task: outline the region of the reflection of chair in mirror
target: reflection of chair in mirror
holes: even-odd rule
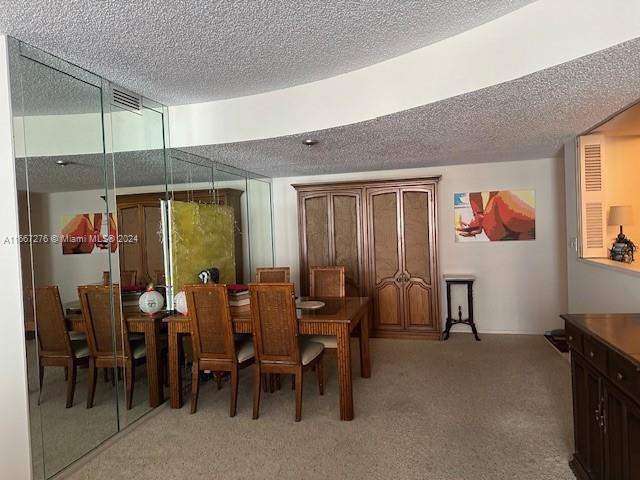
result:
[[[70,408],[73,404],[78,365],[87,365],[89,360],[89,351],[85,340],[71,340],[67,329],[61,301],[57,285],[56,286],[38,287],[33,290],[35,301],[35,307],[36,329],[39,348],[39,382],[41,392],[43,387],[44,367],[63,367],[68,375],[67,382],[66,407]]]
[[[324,266],[322,267],[312,267],[310,270],[310,296],[315,297],[345,297],[345,266]],[[337,349],[337,340],[336,336],[318,335],[309,336],[310,340],[321,343],[328,349]]]
[[[125,287],[137,286],[137,271],[133,270],[127,271],[120,271],[120,284]],[[102,277],[102,282],[104,286],[109,285],[110,281],[110,271],[104,271]]]
[[[126,395],[127,409],[131,409],[133,397],[133,390],[135,379],[135,364],[146,357],[146,347],[143,341],[131,341],[128,332],[126,323],[122,318],[120,287],[116,283],[113,287],[113,295],[115,318],[112,323],[110,293],[110,287],[90,285],[78,287],[82,314],[87,334],[87,341],[90,353],[89,364],[89,380],[87,404],[87,408],[92,408],[95,396],[97,368],[124,368],[126,380]],[[114,343],[113,334],[114,330],[117,339]]]
[[[323,344],[309,341],[307,337],[298,337],[298,321],[296,315],[293,284],[280,284],[250,284],[251,312],[256,350],[256,369],[254,373],[254,395],[253,418],[258,419],[262,378],[262,374],[291,374],[294,378],[296,405],[295,420],[300,421],[301,417],[303,373],[304,368],[317,366],[318,383],[320,394],[324,394],[323,375]]]
[[[164,270],[155,270],[155,278],[154,280],[156,285],[161,286],[166,285],[166,282]]]
[[[260,267],[256,269],[256,283],[289,283],[290,279],[290,267]]]
[[[191,413],[196,413],[201,369],[219,372],[230,372],[231,378],[231,392],[229,416],[235,416],[237,403],[239,370],[253,363],[254,357],[254,348],[251,336],[244,336],[238,340],[234,340],[233,326],[229,308],[228,294],[226,285],[206,284],[202,285],[185,285],[185,291],[191,324],[193,352],[191,408]]]

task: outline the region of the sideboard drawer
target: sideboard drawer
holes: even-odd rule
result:
[[[568,322],[566,322],[565,327],[566,339],[568,344],[570,348],[581,354],[583,353],[583,333],[577,328]]]
[[[584,355],[588,362],[601,371],[605,373],[607,372],[607,352],[606,347],[589,336],[585,335],[583,341]]]
[[[624,357],[611,350],[608,353],[608,376],[611,382],[638,399],[640,399],[640,372],[636,366]]]

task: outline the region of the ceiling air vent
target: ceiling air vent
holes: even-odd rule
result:
[[[111,92],[112,94],[112,104],[118,107],[131,111],[135,113],[142,114],[142,97],[134,93],[118,87],[112,86]]]

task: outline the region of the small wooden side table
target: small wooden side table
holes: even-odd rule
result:
[[[446,283],[447,311],[446,326],[443,335],[443,340],[447,340],[452,326],[456,324],[464,324],[470,326],[476,341],[480,341],[474,320],[473,305],[473,284],[475,280],[475,276],[471,275],[445,274],[443,277]],[[465,285],[467,289],[467,304],[468,318],[462,319],[462,306],[458,305],[458,319],[453,319],[451,309],[451,285]]]

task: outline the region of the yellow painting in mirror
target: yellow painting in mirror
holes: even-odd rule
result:
[[[180,291],[185,284],[199,283],[198,275],[201,271],[212,268],[218,268],[220,272],[220,283],[231,284],[235,283],[235,266],[234,235],[235,221],[233,209],[229,206],[170,201],[171,215],[171,239],[172,271],[173,287],[175,292]]]

